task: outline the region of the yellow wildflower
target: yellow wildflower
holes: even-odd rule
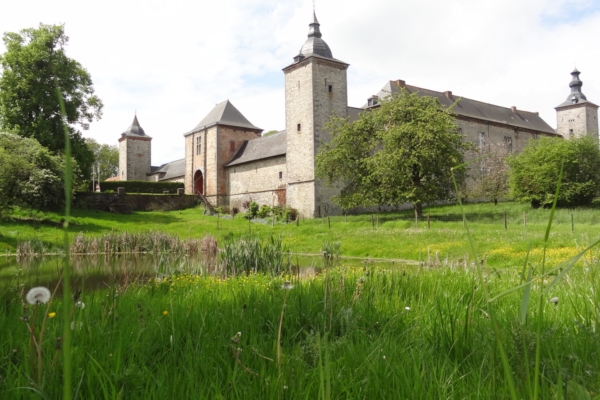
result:
[[[52,312],[47,315],[51,318],[52,318],[56,316],[56,312]]]
[[[167,315],[169,313],[167,311],[163,311],[163,315]]]

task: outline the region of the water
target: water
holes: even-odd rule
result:
[[[114,286],[125,286],[137,282],[146,282],[151,278],[179,273],[204,274],[214,274],[216,270],[216,257],[203,253],[199,255],[148,254],[126,254],[71,256],[72,272],[71,286],[73,290],[96,290]],[[60,256],[49,256],[23,257],[19,259],[10,256],[0,258],[0,292],[8,289],[27,290],[32,287],[37,286],[55,287],[60,277],[63,260]],[[324,265],[324,258],[319,256],[293,256],[292,261],[294,265],[293,272],[301,275],[312,274],[321,270]],[[378,261],[362,259],[343,259],[336,263],[343,265],[370,268],[394,268],[403,266],[403,263],[388,261]]]

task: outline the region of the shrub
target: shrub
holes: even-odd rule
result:
[[[132,194],[137,193],[139,188],[139,193],[154,193],[159,194],[168,191],[171,193],[176,193],[178,188],[184,188],[184,182],[159,182],[137,181],[133,180],[131,181],[100,181],[100,188],[102,192],[110,191],[111,190],[116,192],[118,187],[124,187],[126,192]]]
[[[259,206],[256,202],[252,201],[249,205],[249,209],[250,213],[253,218],[257,215],[259,210]]]
[[[271,212],[271,208],[269,206],[265,205],[263,205],[260,209],[260,210],[257,214],[258,217],[261,218],[265,218],[269,216]]]
[[[549,206],[553,202],[562,162],[564,167],[559,195],[557,202],[558,206],[576,206],[589,205],[600,190],[600,151],[597,141],[589,137],[585,137],[572,140],[565,140],[561,138],[543,138],[539,140],[531,140],[521,154],[511,156],[508,160],[510,168],[509,173],[510,177],[509,182],[512,196],[519,201],[531,203],[532,207]]]

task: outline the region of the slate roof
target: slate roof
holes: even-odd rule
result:
[[[421,96],[427,96],[437,98],[444,107],[448,107],[457,100],[461,99],[459,103],[453,108],[453,112],[459,116],[467,117],[519,127],[546,133],[556,134],[555,130],[551,127],[536,113],[525,111],[503,107],[470,99],[455,95],[451,95],[452,100],[447,97],[445,93],[417,87],[413,86],[405,85],[405,89],[410,93],[416,92]],[[400,89],[396,83],[392,81],[388,81],[384,87],[377,93],[378,99],[383,99],[393,93],[398,93]],[[366,104],[361,108],[365,109],[369,106]]]
[[[285,155],[287,146],[286,131],[284,130],[265,137],[244,141],[243,143],[230,161],[225,165],[228,167],[264,159],[281,156]]]
[[[139,137],[150,138],[151,140],[151,137],[145,134],[145,132],[139,124],[138,120],[136,115],[134,118],[132,125],[130,126],[123,132],[121,136],[124,137]]]
[[[293,65],[303,60],[304,58],[313,57],[332,60],[349,65],[339,60],[333,58],[331,50],[327,44],[322,38],[322,35],[320,31],[320,25],[314,12],[313,15],[313,19],[309,25],[309,31],[307,39],[301,48],[299,54],[295,56]]]
[[[158,181],[168,180],[184,176],[185,174],[185,159],[178,160],[163,164],[158,167],[152,166],[150,175],[159,174],[163,174],[159,177]]]
[[[569,84],[570,89],[571,87],[571,92],[567,98],[567,100],[556,107],[557,108],[563,107],[570,106],[574,104],[583,104],[588,103],[596,106],[595,104],[587,100],[586,96],[582,93],[581,88],[583,84],[579,78],[580,72],[575,68],[573,72],[571,72],[572,78],[571,82]]]
[[[184,134],[186,136],[200,131],[215,125],[225,125],[253,130],[262,131],[262,129],[255,126],[228,100],[216,105],[201,121],[194,129]]]

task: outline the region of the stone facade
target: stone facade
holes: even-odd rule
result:
[[[147,180],[146,175],[151,169],[151,138],[123,137],[119,140],[119,180],[139,180],[143,181]]]
[[[272,206],[286,204],[286,185],[287,181],[286,174],[286,156],[281,156],[244,164],[233,166],[226,169],[227,193],[228,205],[241,209],[244,202],[256,201],[259,204]]]
[[[557,108],[557,133],[561,135],[566,139],[577,138],[588,135],[598,138],[598,106],[589,102],[581,104],[575,104]]]

